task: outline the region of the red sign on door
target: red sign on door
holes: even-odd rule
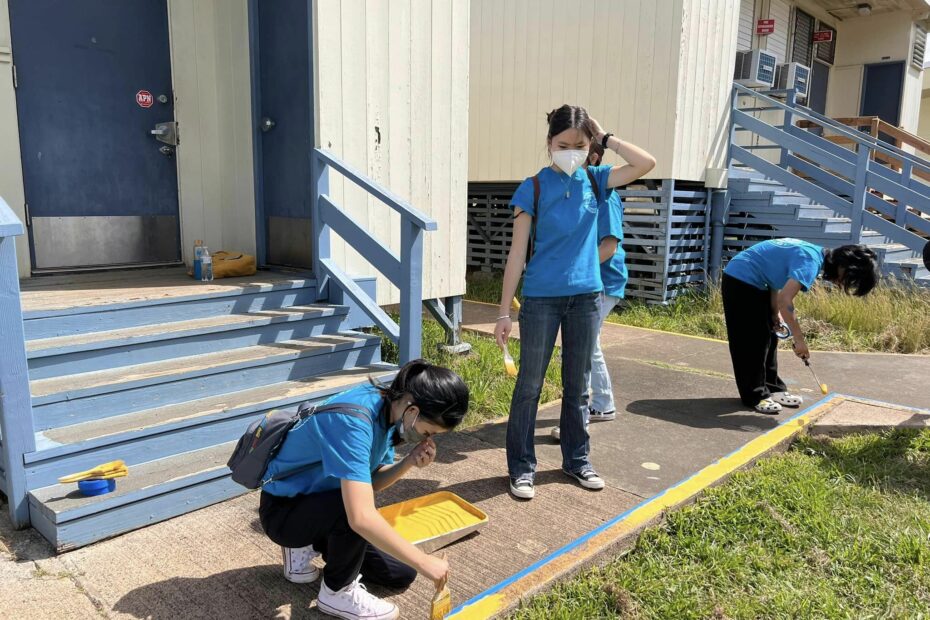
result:
[[[766,35],[771,34],[775,32],[775,19],[758,19],[756,26],[756,35]]]
[[[812,38],[813,43],[827,43],[833,41],[833,30],[823,30],[821,31],[814,31]]]
[[[145,90],[139,90],[136,94],[135,98],[138,105],[143,108],[149,108],[153,106],[154,100],[153,96],[149,91]]]

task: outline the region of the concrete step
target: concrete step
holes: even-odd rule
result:
[[[321,373],[331,372],[344,368],[372,364],[380,361],[380,338],[356,332],[342,332],[337,334],[274,342],[229,350],[182,357],[118,368],[31,381],[35,427],[39,431],[148,409],[265,385]]]
[[[290,340],[338,332],[343,326],[349,307],[317,305],[313,306],[300,306],[242,314],[228,314],[198,319],[41,339],[27,341],[30,378],[43,379],[68,374],[76,374],[127,366],[198,354],[215,352],[281,340]]]
[[[319,401],[368,381],[370,376],[383,381],[393,377],[396,367],[386,364],[375,364],[298,378],[263,386],[97,420],[47,430],[36,434],[37,451],[26,456],[27,488],[32,489],[54,484],[60,476],[88,469],[99,463],[121,459],[131,466],[237,439],[252,420],[274,409],[294,406],[305,401]]]

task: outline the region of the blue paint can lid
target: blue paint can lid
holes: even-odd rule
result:
[[[86,496],[93,496],[105,494],[113,491],[116,487],[116,479],[91,479],[91,480],[78,481],[78,488],[81,493]]]

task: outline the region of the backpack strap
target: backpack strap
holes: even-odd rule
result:
[[[374,424],[378,415],[373,415],[371,410],[362,406],[350,403],[335,403],[319,406],[312,406],[305,402],[299,406],[295,422],[304,420],[311,416],[323,413],[329,413],[349,415],[369,422]],[[274,476],[262,481],[263,486],[273,481],[277,481],[290,476],[305,472],[322,465],[322,461],[318,461],[280,472]]]
[[[534,251],[536,231],[536,224],[539,213],[539,203],[541,192],[540,180],[538,174],[532,177],[534,196],[533,202],[534,214],[531,218],[531,228],[525,261],[525,267],[529,263]]]
[[[593,173],[590,169],[590,167],[586,167],[585,170],[593,189],[596,199],[601,203],[601,198],[598,184],[596,179]]]

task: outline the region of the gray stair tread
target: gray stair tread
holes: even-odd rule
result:
[[[94,504],[118,505],[126,501],[133,501],[132,496],[147,492],[161,484],[172,482],[179,483],[185,478],[214,471],[219,475],[220,470],[225,468],[236,442],[230,442],[199,450],[192,451],[130,467],[128,476],[117,479],[116,488],[113,492],[98,496],[85,497],[78,492],[76,483],[52,485],[30,491],[30,496],[42,504],[43,510],[57,517],[55,522],[62,522],[62,514],[86,508]]]
[[[380,377],[392,373],[397,369],[387,363],[353,368],[259,387],[142,411],[48,430],[41,433],[44,437],[59,444],[72,444],[133,431],[138,431],[237,409],[261,409],[263,404],[299,399],[303,396],[326,391],[337,392],[366,380],[368,376]]]
[[[183,375],[194,372],[208,373],[215,368],[264,360],[282,361],[329,351],[336,347],[356,344],[373,338],[364,334],[345,333],[337,335],[328,335],[256,345],[229,350],[146,363],[126,367],[30,381],[32,397],[40,397],[69,392],[106,387],[118,388],[120,385],[155,379],[170,381],[174,375]]]
[[[176,301],[193,297],[197,298],[238,294],[284,288],[302,288],[313,282],[310,275],[277,271],[271,272],[259,272],[253,276],[228,278],[208,283],[197,282],[187,276],[183,267],[149,272],[137,271],[76,274],[64,276],[46,276],[26,279],[21,283],[23,312],[27,314],[60,310],[85,309],[90,312],[94,306]]]
[[[339,313],[345,314],[349,308],[343,306],[317,305],[319,306],[293,306],[281,309],[264,310],[250,313],[221,315],[197,319],[133,327],[107,331],[102,331],[28,341],[26,344],[27,352],[37,352],[52,349],[71,349],[90,348],[110,342],[117,341],[121,344],[128,344],[155,339],[160,336],[170,337],[184,332],[200,332],[215,331],[219,328],[233,329],[265,324],[275,321],[283,321],[316,316],[326,316]]]

